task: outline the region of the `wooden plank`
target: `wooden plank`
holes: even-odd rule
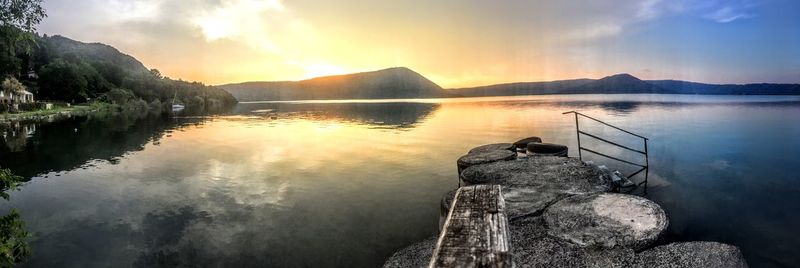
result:
[[[513,267],[507,217],[505,213],[505,203],[501,193],[501,185],[474,185],[459,188],[457,192],[444,226],[436,245],[429,267]]]

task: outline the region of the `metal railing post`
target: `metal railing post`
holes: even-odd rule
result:
[[[576,132],[578,149],[579,159],[582,160],[582,151],[580,135],[580,129],[579,124],[578,113],[575,113]]]
[[[570,111],[562,113],[564,114],[574,113],[575,117],[576,131],[578,150],[579,159],[582,160],[582,152],[584,151],[624,163],[640,167],[640,169],[628,176],[629,178],[637,175],[644,171],[645,182],[642,182],[646,185],[649,175],[649,163],[648,138],[602,121],[587,115],[574,111]],[[644,142],[644,149],[642,150],[635,149],[627,146],[587,132],[581,131],[579,123],[579,116],[592,120],[606,126],[620,131],[636,137],[641,138]],[[585,135],[589,137],[605,143],[643,155],[645,158],[645,163],[643,164],[636,163],[631,160],[626,160],[583,147],[581,143],[581,135]]]

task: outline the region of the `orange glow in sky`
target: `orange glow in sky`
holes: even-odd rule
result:
[[[800,32],[790,25],[796,22],[791,2],[754,5],[746,1],[691,1],[631,0],[609,1],[505,1],[501,4],[493,1],[388,1],[234,0],[212,1],[121,0],[115,1],[85,0],[81,1],[45,1],[48,16],[39,27],[41,33],[63,35],[80,41],[106,43],[141,60],[148,68],[157,68],[166,76],[215,84],[251,81],[299,80],[318,76],[374,70],[400,66],[411,68],[444,87],[463,87],[509,82],[601,77],[618,73],[629,73],[644,79],[677,79],[717,83],[767,82],[800,82]]]

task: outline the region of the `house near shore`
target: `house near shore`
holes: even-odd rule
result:
[[[5,104],[12,104],[27,103],[34,102],[34,98],[33,93],[26,90],[19,91],[15,92],[7,92],[0,90],[0,103]]]

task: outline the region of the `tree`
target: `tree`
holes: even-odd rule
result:
[[[116,88],[111,90],[105,94],[105,98],[110,102],[114,104],[121,105],[125,105],[134,99],[135,99],[135,97],[132,92],[129,91],[124,89]]]
[[[11,77],[9,77],[2,81],[2,84],[0,84],[0,88],[3,92],[10,93],[16,93],[24,91],[26,89],[24,85],[17,80],[18,79]]]
[[[26,54],[31,54],[36,42],[35,27],[47,15],[41,5],[42,0],[0,0],[0,64],[0,74],[12,74],[19,73],[21,66],[21,60],[16,56],[20,51]]]
[[[151,69],[150,72],[153,76],[159,79],[163,78],[163,77],[159,70],[157,69]]]
[[[31,33],[35,31],[35,25],[41,22],[42,19],[46,17],[46,11],[41,7],[42,0],[0,0],[0,26],[5,27],[15,27]]]
[[[80,67],[74,64],[65,62],[61,60],[56,60],[42,67],[39,76],[39,98],[59,100],[63,100],[73,102],[84,102],[88,96],[88,83]]]

